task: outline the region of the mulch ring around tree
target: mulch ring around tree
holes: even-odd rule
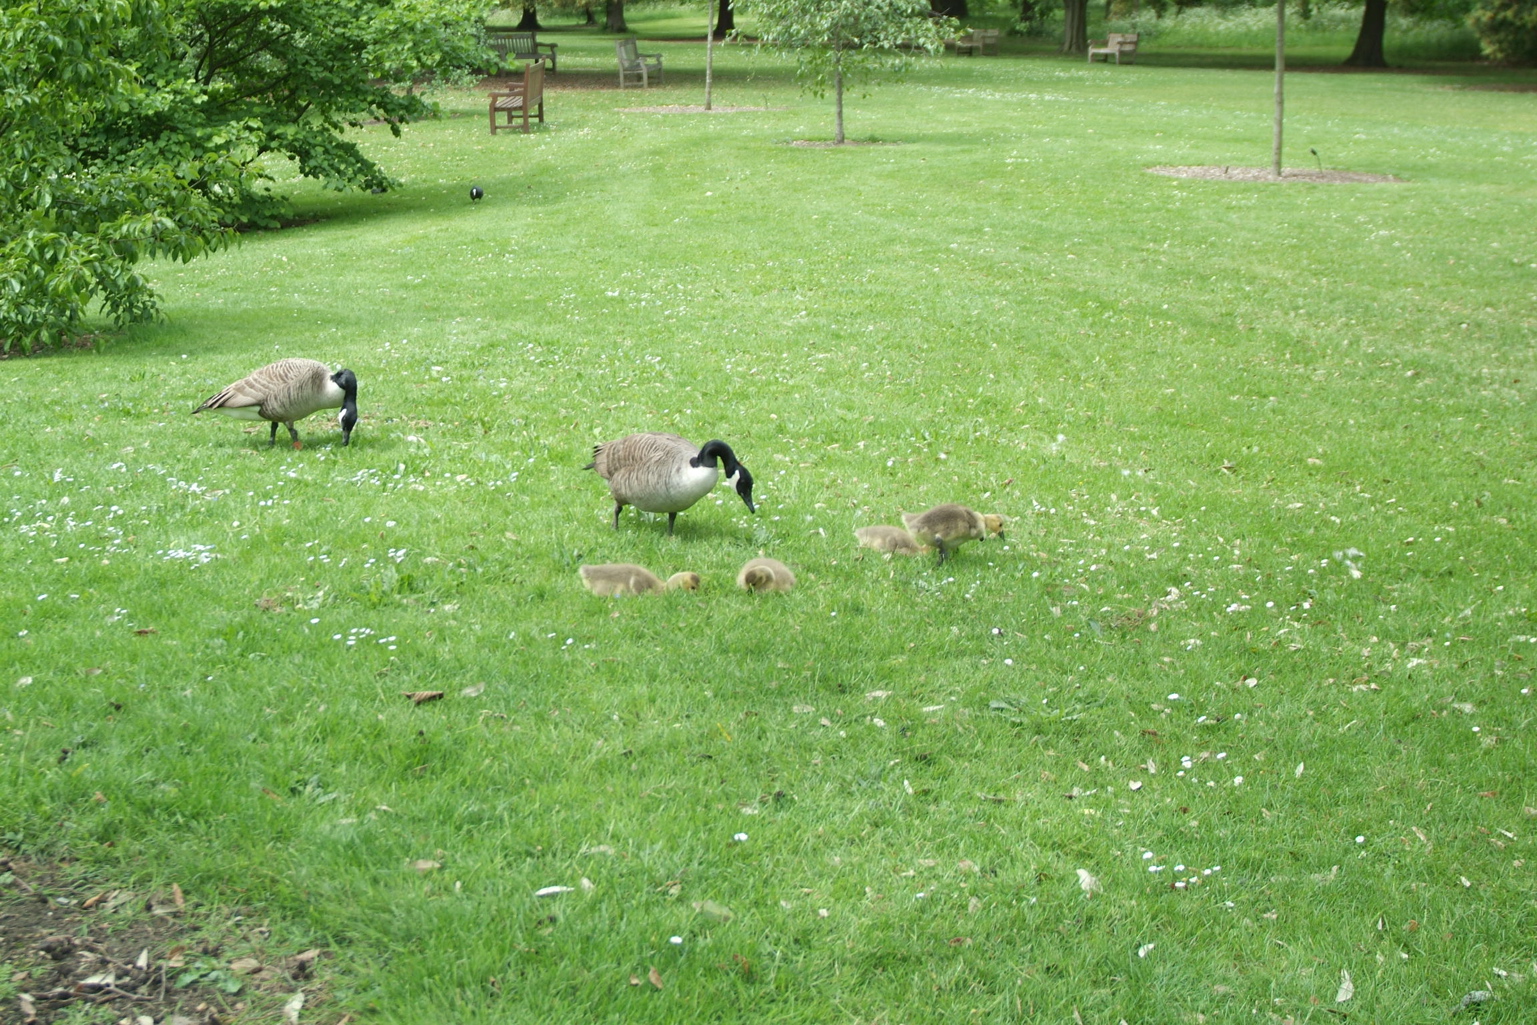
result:
[[[1174,177],[1221,181],[1275,183],[1307,182],[1316,183],[1400,183],[1404,180],[1391,175],[1347,171],[1284,169],[1281,178],[1275,178],[1270,167],[1248,167],[1232,165],[1205,165],[1201,166],[1154,166],[1146,169],[1152,173]]]
[[[616,108],[617,112],[668,114],[692,114],[705,113],[714,114],[769,111],[787,109],[781,107],[751,106],[725,106],[713,105],[708,110],[702,105],[674,105]]]
[[[1486,91],[1528,93],[1537,92],[1537,83],[1492,83],[1490,84],[1466,84],[1444,87],[1448,89],[1462,91]]]
[[[847,140],[841,143],[830,140],[819,140],[799,139],[788,141],[789,146],[804,148],[834,148],[901,145],[900,143],[875,140]]]
[[[87,1020],[132,1025],[216,1025],[254,1014],[262,1020],[277,1020],[283,1011],[306,1008],[304,1021],[335,1020],[313,1018],[309,1009],[326,1001],[324,989],[313,976],[327,953],[314,949],[280,956],[267,949],[267,931],[261,923],[236,914],[215,921],[176,886],[161,893],[97,887],[70,877],[65,866],[36,864],[0,855],[0,962],[6,974],[0,980],[0,1022],[17,1025],[40,1025]]]

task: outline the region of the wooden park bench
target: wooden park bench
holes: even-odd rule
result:
[[[1123,56],[1127,57],[1129,63],[1133,63],[1137,48],[1138,33],[1109,33],[1107,40],[1103,43],[1091,42],[1088,51],[1088,61],[1092,62],[1098,54],[1107,62],[1112,54],[1119,65]]]
[[[957,56],[966,55],[987,55],[990,48],[992,55],[997,55],[1000,35],[1000,30],[994,29],[972,29],[968,36],[956,39],[954,46]]]
[[[642,88],[648,87],[650,78],[653,73],[659,85],[662,81],[662,53],[642,54],[638,52],[637,41],[632,38],[616,40],[616,50],[619,66],[620,88],[624,88],[628,81],[638,81]]]
[[[509,61],[529,62],[540,60],[547,60],[549,71],[553,74],[557,69],[556,51],[559,44],[538,42],[534,32],[487,29],[487,45],[500,55],[504,62]]]
[[[521,82],[515,83],[503,89],[491,91],[488,95],[491,134],[520,127],[524,133],[530,132],[530,113],[536,113],[538,122],[545,121],[542,94],[544,71],[543,60],[535,60],[526,65]],[[503,114],[504,122],[498,125],[498,113]],[[521,117],[521,126],[516,122]]]

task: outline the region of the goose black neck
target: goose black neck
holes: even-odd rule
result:
[[[714,466],[718,457],[721,462],[726,475],[731,476],[735,471],[738,463],[733,451],[725,442],[717,440],[710,440],[700,450],[698,454],[691,462],[696,466]]]

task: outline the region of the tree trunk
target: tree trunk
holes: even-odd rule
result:
[[[1284,114],[1285,36],[1285,0],[1277,0],[1277,22],[1276,27],[1274,105],[1272,171],[1274,178],[1282,177],[1282,158]]]
[[[525,0],[521,19],[515,27],[516,31],[539,31],[542,27],[539,23],[535,3]]]
[[[616,33],[625,33],[629,31],[624,19],[624,0],[604,0],[605,10],[605,31]]]
[[[597,24],[591,4],[583,4],[583,10],[585,17],[585,24],[589,26]]]
[[[968,0],[930,0],[930,7],[935,14],[952,17],[959,19],[969,18]]]
[[[706,0],[707,22],[704,109],[709,112],[712,108],[713,58],[714,27],[712,23],[714,8],[713,0]]]
[[[713,37],[718,40],[723,40],[731,33],[735,31],[734,16],[734,8],[731,0],[719,0],[719,8]]]
[[[1373,68],[1387,68],[1384,51],[1385,20],[1387,0],[1366,0],[1361,27],[1353,51],[1343,64],[1351,66]]]
[[[840,145],[845,142],[843,107],[843,88],[842,55],[840,50],[835,57],[835,143]]]
[[[1085,54],[1088,48],[1087,25],[1087,12],[1088,0],[1063,0],[1064,8],[1064,35],[1061,52],[1065,54]]]

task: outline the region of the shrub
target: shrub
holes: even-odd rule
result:
[[[1485,55],[1494,60],[1521,62],[1537,62],[1537,0],[1484,0],[1469,16],[1469,23],[1476,34]]]

